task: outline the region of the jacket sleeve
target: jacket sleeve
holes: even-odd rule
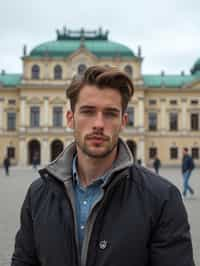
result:
[[[25,198],[21,211],[20,224],[20,228],[16,235],[15,242],[15,246],[14,253],[13,253],[11,266],[40,266],[40,264],[37,258],[34,240],[33,229],[33,225],[30,206],[30,188]]]
[[[181,266],[194,266],[193,253],[191,240],[190,229],[189,225],[186,211],[180,194],[178,190],[174,186],[170,188],[170,195],[168,200],[163,204],[162,209],[159,220],[156,226],[151,240],[150,265],[153,266]]]

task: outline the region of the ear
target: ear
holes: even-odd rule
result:
[[[72,129],[74,129],[74,115],[72,111],[70,110],[68,110],[66,114],[66,116],[67,126]]]
[[[122,130],[126,127],[128,120],[128,113],[124,113],[122,116],[122,120],[121,129]]]

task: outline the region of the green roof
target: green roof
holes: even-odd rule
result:
[[[44,57],[46,54],[50,57],[67,57],[71,54],[73,53],[80,48],[82,44],[80,40],[56,40],[58,41],[54,41],[46,42],[40,45],[35,47],[30,53],[31,58],[32,57]],[[122,57],[131,58],[135,57],[134,53],[127,47],[121,44],[113,42],[106,40],[85,40],[84,43],[84,47],[97,57],[118,57],[118,56]]]
[[[150,87],[163,87],[161,86],[170,87],[181,87],[184,85],[186,85],[192,82],[196,79],[194,76],[190,75],[143,75],[143,78],[145,86]]]
[[[0,84],[1,84],[6,87],[14,87],[20,84],[21,83],[22,75],[20,74],[0,74]]]

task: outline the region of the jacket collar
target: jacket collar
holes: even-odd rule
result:
[[[72,181],[72,165],[73,159],[76,153],[76,147],[75,142],[73,142],[65,148],[61,154],[53,161],[45,167],[39,171],[41,172],[39,173],[47,172],[52,176],[62,182],[70,181],[70,178]],[[132,155],[125,142],[120,138],[119,137],[118,150],[118,154],[116,159],[113,163],[113,164],[112,168],[108,171],[109,176],[113,175],[113,174],[131,166],[133,163],[133,159]]]

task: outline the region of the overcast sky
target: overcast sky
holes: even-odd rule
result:
[[[200,0],[136,0],[84,0],[18,0],[0,0],[0,69],[5,69],[7,73],[22,73],[22,67],[21,59],[23,45],[26,44],[28,48],[28,52],[40,43],[56,39],[56,28],[61,29],[65,24],[67,28],[74,30],[84,27],[89,30],[94,30],[101,27],[110,31],[109,39],[129,46],[136,54],[138,45],[142,46],[143,66],[143,74],[160,73],[162,69],[168,74],[177,74],[184,70],[188,74],[194,62],[200,57]]]

